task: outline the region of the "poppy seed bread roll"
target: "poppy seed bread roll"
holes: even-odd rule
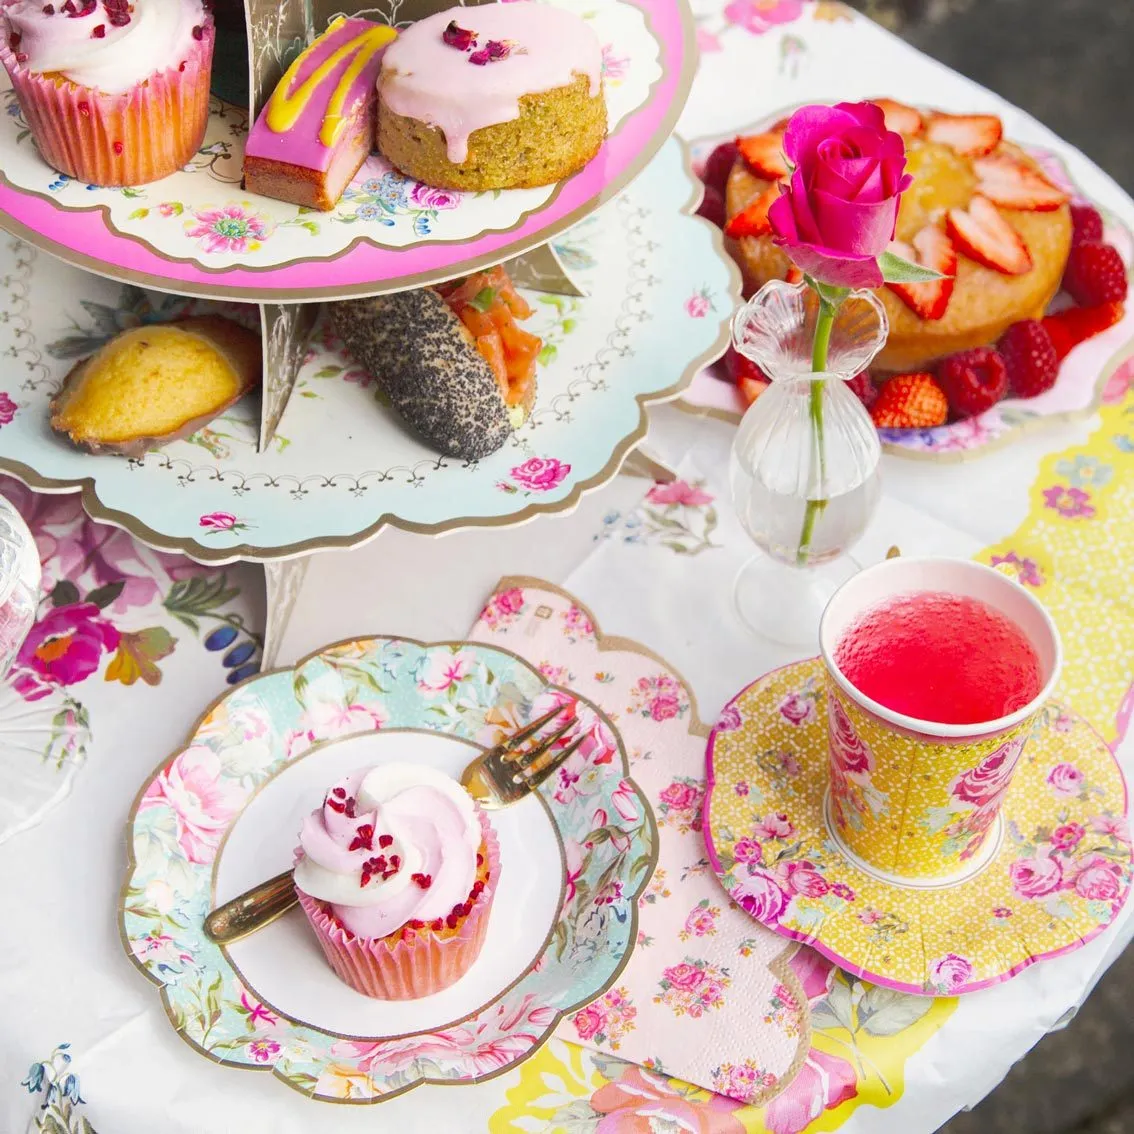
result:
[[[489,364],[478,351],[470,333],[442,296],[430,287],[330,305],[334,327],[350,354],[379,384],[400,416],[426,443],[448,455],[469,460],[480,459],[499,449],[513,430],[511,415]]]

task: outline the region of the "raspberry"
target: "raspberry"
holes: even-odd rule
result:
[[[1004,360],[996,350],[991,348],[975,348],[951,355],[942,361],[938,370],[938,379],[945,393],[954,416],[961,419],[975,416],[984,412],[1003,398],[1008,389],[1008,376]]]
[[[1072,204],[1070,209],[1073,228],[1072,244],[1076,245],[1086,242],[1099,242],[1103,240],[1104,226],[1100,213],[1093,206]]]
[[[1063,280],[1063,287],[1081,307],[1092,307],[1107,303],[1124,301],[1128,291],[1128,284],[1126,268],[1117,249],[1111,245],[1099,242],[1085,242],[1072,248],[1068,258]]]
[[[723,194],[728,178],[735,163],[739,152],[735,139],[719,144],[709,156],[705,164],[701,177],[706,186],[716,189],[719,193]]]
[[[1059,358],[1049,331],[1037,320],[1025,320],[1011,325],[1002,337],[997,348],[1004,361],[1011,393],[1020,398],[1034,397],[1053,387],[1059,373]]]
[[[868,410],[873,406],[878,397],[878,391],[873,382],[868,371],[862,371],[847,383],[848,388],[854,393]]]
[[[949,407],[944,392],[931,374],[924,372],[895,375],[884,384],[870,413],[875,425],[881,429],[919,429],[936,427],[945,423]]]
[[[705,184],[702,202],[697,210],[697,214],[719,228],[723,228],[726,222],[726,208],[724,199],[720,191],[711,185]]]

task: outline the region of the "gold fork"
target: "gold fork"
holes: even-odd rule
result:
[[[459,781],[479,804],[489,811],[503,808],[526,796],[557,770],[583,743],[586,735],[581,735],[557,751],[552,748],[578,723],[572,706],[559,706],[528,724],[492,748],[478,755],[463,771]],[[287,870],[245,892],[209,913],[204,920],[205,934],[216,944],[230,944],[273,922],[298,903],[291,870]],[[568,709],[573,709],[566,723],[522,751],[521,746]]]

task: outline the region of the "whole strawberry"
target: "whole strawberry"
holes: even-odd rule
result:
[[[1021,399],[1034,397],[1050,389],[1058,379],[1060,362],[1058,353],[1047,328],[1038,320],[1024,320],[1011,325],[1001,339],[997,347],[1006,368],[1010,392]]]
[[[1128,291],[1128,281],[1126,267],[1118,250],[1110,244],[1089,241],[1074,246],[1069,254],[1063,280],[1063,287],[1081,307],[1092,307],[1107,303],[1125,301]]]
[[[949,406],[945,394],[933,376],[925,371],[895,375],[883,385],[871,410],[871,418],[879,429],[918,429],[931,428],[944,424],[947,419]]]
[[[1004,397],[1008,389],[1008,376],[1004,358],[993,348],[975,348],[949,356],[940,363],[937,376],[955,418],[961,419],[977,416],[992,407]]]

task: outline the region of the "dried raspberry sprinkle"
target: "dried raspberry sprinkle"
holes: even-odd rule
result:
[[[112,145],[113,150],[116,155],[121,155],[124,151],[124,146],[122,142],[116,140]]]
[[[374,825],[370,824],[362,824],[357,829],[355,837],[348,846],[348,851],[354,851],[360,849],[373,850]]]
[[[432,879],[431,875],[418,872],[411,875],[411,880],[418,885],[421,889],[425,890],[429,889],[432,884]]]
[[[379,847],[385,849],[392,845],[394,841],[392,836],[388,834],[383,834],[379,836],[378,841]]]
[[[94,27],[91,32],[91,38],[100,39],[104,38],[106,34],[106,26],[103,24],[99,24]]]

